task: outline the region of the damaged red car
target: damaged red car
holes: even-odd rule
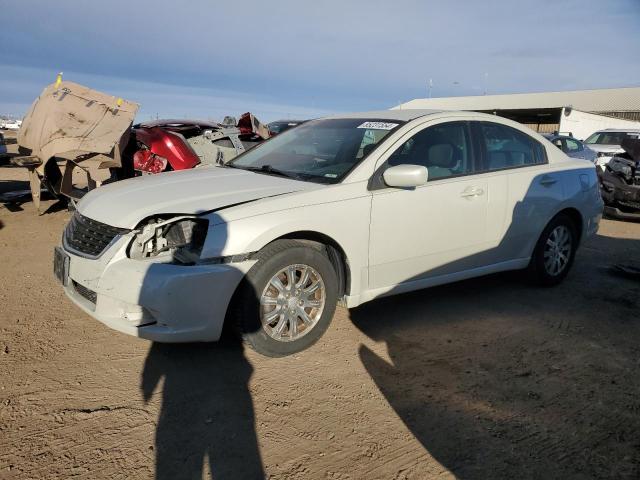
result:
[[[193,168],[199,165],[223,164],[271,136],[268,129],[264,126],[250,113],[244,113],[236,123],[234,117],[226,117],[223,123],[194,120],[160,120],[133,125],[131,138],[127,150],[135,150],[131,154],[133,168],[138,171],[154,173],[170,170],[181,170]]]

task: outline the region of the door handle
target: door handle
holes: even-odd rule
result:
[[[557,183],[557,179],[549,175],[545,175],[541,178],[540,183],[541,185],[546,186],[550,186],[556,183]]]
[[[461,194],[459,195],[462,197],[471,197],[480,196],[484,194],[484,190],[480,187],[470,186],[463,190]]]

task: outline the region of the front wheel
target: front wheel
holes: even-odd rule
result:
[[[321,245],[291,240],[279,240],[268,246],[257,254],[258,261],[247,274],[234,298],[233,315],[244,341],[261,354],[273,357],[289,355],[308,348],[319,339],[329,326],[335,310],[338,295],[337,278],[334,268]]]
[[[559,214],[548,224],[538,240],[528,267],[528,272],[531,279],[536,283],[543,286],[551,286],[559,284],[567,275],[573,263],[577,246],[577,236],[575,224],[571,218],[564,214]]]

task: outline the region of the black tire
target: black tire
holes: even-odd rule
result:
[[[527,274],[530,280],[535,284],[542,286],[554,286],[562,282],[569,272],[573,263],[578,245],[578,239],[577,228],[571,217],[562,213],[554,217],[545,228],[536,244],[529,264],[527,268]],[[568,260],[560,272],[554,274],[550,273],[545,264],[545,247],[552,234],[559,227],[565,227],[569,233],[570,239],[570,250],[568,256]]]
[[[334,314],[338,296],[338,278],[323,246],[315,243],[292,240],[277,240],[256,254],[257,262],[245,276],[234,296],[231,308],[231,318],[245,343],[258,352],[268,357],[279,357],[297,353],[313,345],[326,331]],[[309,266],[319,274],[324,284],[325,294],[325,302],[320,317],[307,333],[295,340],[283,341],[272,338],[262,324],[260,314],[260,297],[274,275],[289,266],[299,264]]]
[[[44,174],[41,181],[47,190],[54,198],[59,200],[65,198],[60,192],[63,175],[57,163],[57,157],[53,157],[46,162],[44,169]]]

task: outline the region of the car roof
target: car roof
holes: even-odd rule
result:
[[[158,126],[198,126],[208,128],[219,128],[222,126],[218,123],[206,120],[188,119],[160,119],[140,123],[133,126],[136,127],[150,128]]]
[[[612,128],[608,128],[606,129],[598,130],[598,131],[594,133],[607,132],[612,132],[631,133],[640,133],[640,129],[626,129]]]
[[[269,122],[268,125],[272,124],[281,123],[297,123],[295,124],[304,123],[310,120],[274,120],[276,121]]]
[[[440,110],[416,109],[396,109],[392,110],[371,111],[347,113],[330,116],[325,118],[335,119],[350,118],[358,118],[369,119],[407,121],[413,120],[417,118],[443,112]]]
[[[548,139],[552,139],[561,138],[570,139],[576,141],[580,141],[570,135],[559,134],[551,133],[542,133],[541,135],[546,138]]]

